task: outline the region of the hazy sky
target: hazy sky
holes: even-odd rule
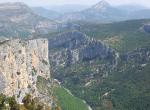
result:
[[[0,2],[24,2],[29,5],[32,6],[41,6],[56,5],[71,4],[77,4],[88,5],[92,5],[102,0],[0,0]],[[126,4],[130,4],[130,3],[134,4],[138,4],[143,5],[149,7],[150,7],[150,0],[105,0],[108,2],[114,5]]]

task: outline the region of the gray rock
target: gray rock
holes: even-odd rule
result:
[[[37,81],[37,77],[40,76],[47,80],[50,78],[50,68],[48,54],[48,40],[46,39],[36,39],[30,40],[24,41],[26,40],[15,39],[17,40],[12,40],[4,42],[0,45],[0,92],[4,93],[6,95],[11,96],[15,96],[18,102],[21,102],[24,96],[29,93],[30,94],[34,97],[42,97],[41,100],[45,102],[45,97],[47,101],[47,97],[44,93],[44,96],[38,91],[36,83]],[[47,104],[51,104],[50,102]],[[52,100],[51,98],[48,99]]]
[[[89,61],[97,58],[102,59],[107,59],[111,61],[115,59],[115,51],[107,46],[103,43],[92,38],[90,38],[84,34],[80,32],[76,31],[71,31],[73,32],[69,32],[61,34],[50,39],[49,40],[49,51],[50,59],[53,64],[58,66],[59,65],[67,66],[71,64],[77,63],[79,61]]]
[[[5,82],[6,84],[5,79],[2,73],[0,73],[0,93],[3,92],[4,88],[6,87]]]

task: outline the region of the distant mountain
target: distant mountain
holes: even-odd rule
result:
[[[130,17],[134,19],[141,19],[150,18],[150,9],[142,9],[144,10],[140,10],[130,13]]]
[[[123,10],[130,12],[138,11],[141,10],[146,9],[146,7],[139,5],[134,5],[128,4],[130,5],[123,5],[117,6],[118,9]]]
[[[68,5],[58,6],[46,7],[46,9],[41,7],[37,7],[33,8],[33,11],[37,14],[44,17],[48,18],[52,20],[55,20],[63,22],[68,22],[80,21],[93,22],[106,23],[122,21],[136,19],[141,19],[150,18],[149,12],[150,14],[150,9],[140,5],[136,5],[128,4],[130,5],[113,6],[106,1],[104,0],[103,0],[90,7],[86,6],[78,5]]]
[[[26,5],[22,3],[2,3],[4,4],[0,4],[0,37],[26,37],[33,36],[35,34],[43,34],[48,33],[57,29],[59,24],[55,22],[40,16],[36,14]]]
[[[76,12],[81,11],[85,9],[89,8],[89,6],[76,4],[65,4],[67,5],[55,6],[48,6],[47,9],[52,10],[56,12],[58,12],[62,14],[67,13]]]
[[[150,13],[150,9],[149,9],[146,7],[138,5],[124,5],[122,6],[116,7],[121,10],[127,11],[128,14],[127,15],[128,17],[126,18],[131,19],[147,19],[148,18],[149,19],[150,18],[150,14],[148,13]]]
[[[91,9],[98,10],[99,11],[103,11],[110,7],[111,7],[109,3],[104,0],[101,1],[91,7]]]
[[[32,10],[37,14],[46,18],[52,19],[52,20],[57,18],[62,15],[61,13],[51,10],[41,7],[33,7]]]
[[[104,22],[108,22],[117,21],[124,20],[126,16],[125,17],[125,12],[114,7],[113,7],[108,3],[104,0],[103,0],[98,3],[89,8],[79,12],[70,13],[66,14],[62,17],[60,19],[64,21],[83,21],[81,20],[85,21]]]
[[[127,20],[136,19],[150,18],[149,14],[150,10],[145,7],[138,5],[127,5],[117,6],[113,6],[106,1],[104,0],[101,1],[94,5],[89,8],[83,9],[85,10],[77,11],[71,11],[67,13],[65,13],[56,20],[59,20],[64,22],[71,21],[79,21],[96,22],[104,23],[115,22]],[[59,12],[61,12],[60,9]]]

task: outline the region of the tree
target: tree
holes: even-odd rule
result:
[[[6,96],[2,94],[0,94],[0,110],[4,108],[5,107],[5,103],[4,103],[6,99]]]
[[[15,99],[15,97],[10,97],[6,98],[6,103],[7,101],[10,107],[10,110],[19,110],[20,106],[19,108],[19,105]]]

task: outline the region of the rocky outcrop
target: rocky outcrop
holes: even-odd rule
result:
[[[150,24],[147,24],[143,26],[143,30],[148,33],[150,33]]]
[[[48,57],[48,43],[47,39],[40,39],[28,40],[28,41],[17,39],[18,40],[13,40],[0,42],[0,92],[4,93],[5,95],[12,96],[14,95],[19,103],[22,99],[27,93],[32,94],[33,97],[37,97],[44,101],[45,98],[47,98],[47,96],[39,93],[38,91],[36,83],[37,83],[37,77],[40,76],[46,80],[49,80],[50,76],[49,62]],[[51,104],[51,99],[49,99],[49,104]]]
[[[130,62],[134,62],[134,64],[147,64],[150,60],[150,49],[147,47],[143,48],[139,48],[131,52],[125,53],[126,54],[121,54],[120,57],[122,61]]]
[[[88,45],[80,51],[80,59],[85,60],[91,60],[95,58],[106,59],[108,59],[111,58],[109,59],[113,58],[114,52],[113,54],[114,51],[110,48],[101,42],[99,41],[93,40],[91,41],[90,41]]]
[[[53,65],[57,66],[59,65],[68,66],[68,65],[76,63],[80,61],[88,61],[93,60],[97,58],[102,59],[106,59],[111,61],[109,62],[114,62],[116,55],[115,51],[104,44],[100,41],[98,41],[92,38],[90,38],[84,34],[80,32],[76,31],[71,31],[73,32],[69,32],[61,34],[54,38],[50,39],[49,40],[49,45],[50,59],[53,64]]]

